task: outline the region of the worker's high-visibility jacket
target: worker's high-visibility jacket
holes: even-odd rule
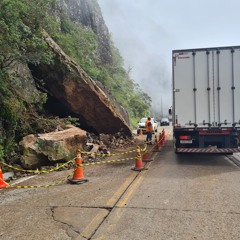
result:
[[[153,131],[153,127],[151,121],[149,120],[148,119],[145,123],[146,129],[146,133],[151,132]]]

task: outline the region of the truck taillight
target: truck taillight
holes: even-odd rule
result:
[[[191,140],[191,136],[189,135],[181,135],[180,138],[180,140]]]

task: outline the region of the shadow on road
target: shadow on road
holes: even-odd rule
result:
[[[232,165],[228,160],[228,158],[223,154],[200,154],[192,153],[188,153],[186,154],[177,154],[176,157],[178,164],[185,165],[192,165],[211,166],[225,166],[227,167]]]

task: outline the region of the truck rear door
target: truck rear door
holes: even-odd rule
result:
[[[234,123],[240,124],[240,109],[239,105],[240,101],[240,47],[227,47],[225,48],[219,48],[173,51],[173,120],[175,125],[183,127],[195,127],[193,126],[203,127],[206,125],[211,124],[211,126],[230,126]]]

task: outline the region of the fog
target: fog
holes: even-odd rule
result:
[[[166,116],[168,108],[172,105],[172,93],[171,89],[172,81],[172,67],[171,58],[172,50],[194,48],[216,47],[240,45],[240,33],[239,29],[240,19],[239,8],[240,10],[240,0],[234,0],[150,0],[98,0],[100,6],[106,23],[116,46],[124,59],[126,69],[131,69],[130,76],[152,99],[152,114],[157,116],[162,114]]]

